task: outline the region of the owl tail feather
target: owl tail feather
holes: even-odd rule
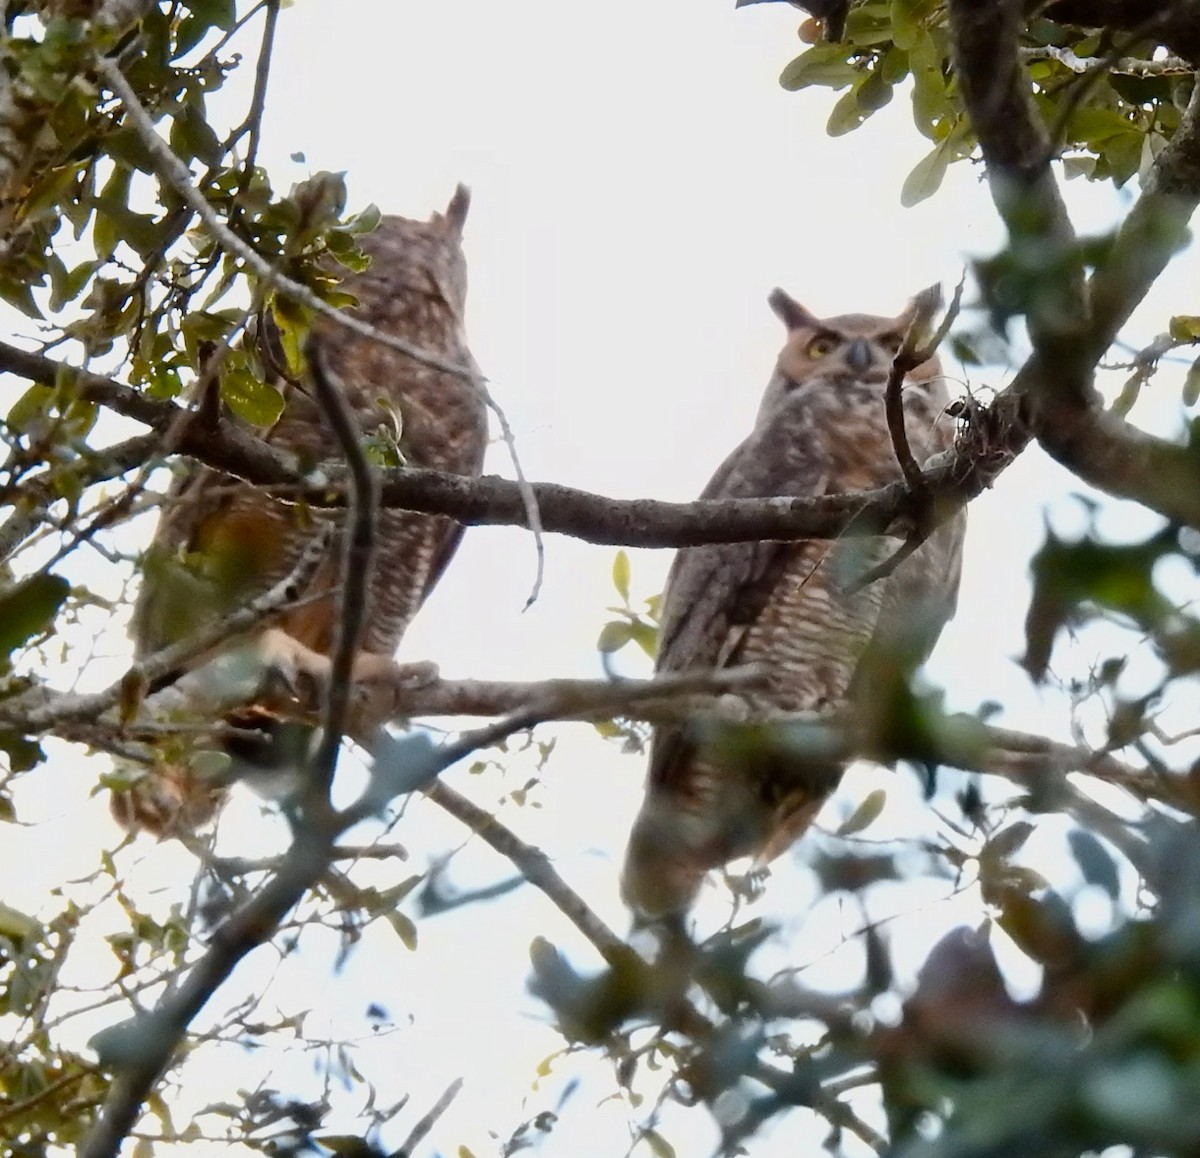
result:
[[[635,824],[629,840],[621,881],[622,898],[637,916],[646,921],[658,921],[682,916],[690,909],[700,890],[709,867],[682,838],[680,827],[669,818],[658,815],[653,807],[644,807]]]

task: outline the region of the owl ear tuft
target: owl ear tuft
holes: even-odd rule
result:
[[[789,331],[805,326],[810,326],[817,323],[818,319],[799,303],[789,296],[782,288],[776,287],[767,298],[769,306],[785,325]]]
[[[470,190],[464,185],[459,183],[442,217],[448,230],[457,235],[461,235],[470,205]]]

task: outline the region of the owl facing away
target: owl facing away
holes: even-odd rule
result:
[[[755,663],[767,669],[766,685],[745,696],[748,719],[761,721],[785,713],[831,714],[860,704],[869,709],[865,658],[900,646],[916,663],[925,660],[955,608],[965,515],[946,522],[888,576],[858,589],[854,581],[901,545],[890,536],[710,545],[679,550],[673,562],[664,595],[657,671],[677,672]],[[895,356],[916,313],[916,302],[896,318],[854,313],[820,320],[778,288],[769,301],[788,333],[750,436],[727,457],[702,493],[702,499],[822,495],[873,489],[902,479],[885,416],[885,384]],[[834,762],[806,761],[804,769],[765,758],[731,761],[697,745],[684,726],[662,725],[653,732],[644,801],[629,840],[622,881],[623,897],[646,920],[683,915],[690,907],[708,871],[745,855],[765,863],[789,847],[802,834],[840,778],[842,767]],[[953,445],[956,424],[946,415],[947,391],[936,356],[911,371],[902,385],[908,439],[918,463]]]
[[[259,488],[193,463],[172,484],[146,563],[133,617],[134,648],[139,659],[205,629],[288,576],[327,521],[336,531],[310,582],[271,624],[271,653],[296,667],[326,661],[335,639],[343,516],[317,513],[274,499]],[[487,413],[481,393],[465,378],[427,367],[375,340],[322,318],[314,325],[322,351],[364,436],[399,430],[399,450],[405,464],[473,476],[480,474],[487,440]],[[460,185],[444,211],[423,222],[389,215],[361,243],[371,262],[366,271],[345,275],[340,287],[357,298],[349,312],[373,327],[460,366],[474,368],[463,329],[467,269],[460,239],[469,204],[469,191]],[[447,518],[391,509],[378,512],[377,542],[356,679],[386,675],[404,631],[450,560],[463,528]],[[191,773],[185,760],[162,760],[113,798],[113,812],[124,827],[166,834],[189,832],[212,817],[224,797],[224,786]],[[276,382],[286,401],[277,422],[259,435],[274,448],[294,456],[302,469],[340,458],[336,442],[305,380]]]

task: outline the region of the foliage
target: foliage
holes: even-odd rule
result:
[[[329,974],[349,969],[363,946],[384,944],[399,964],[424,951],[433,922],[476,912],[529,881],[552,898],[605,962],[581,964],[557,924],[531,943],[529,989],[566,1045],[533,1076],[532,1113],[496,1150],[509,1155],[549,1137],[577,1086],[551,1073],[583,1058],[610,1063],[641,1154],[672,1155],[694,1106],[710,1111],[723,1153],[764,1152],[776,1128],[816,1127],[829,1152],[876,1150],[911,1158],[1082,1154],[1122,1145],[1139,1154],[1194,1154],[1200,1146],[1200,875],[1195,818],[1200,800],[1191,704],[1200,667],[1200,626],[1193,603],[1200,548],[1197,529],[1172,517],[1119,542],[1106,537],[1099,512],[1085,502],[1083,531],[1049,527],[1033,564],[1024,664],[1031,680],[1070,701],[1069,744],[990,727],[994,704],[960,716],[904,657],[883,657],[873,709],[856,722],[858,751],[904,772],[875,778],[853,806],[807,838],[787,869],[793,889],[784,918],[742,913],[765,890],[754,868],[688,929],[655,929],[624,945],[566,884],[544,852],[435,787],[429,795],[513,862],[520,875],[460,887],[442,859],[415,870],[401,841],[422,828],[391,799],[438,769],[432,742],[397,743],[350,842],[300,863],[298,898],[261,927],[262,952],[246,964],[288,973],[305,947],[326,953]],[[293,281],[342,306],[336,270],[363,268],[356,238],[379,221],[373,206],[348,215],[342,175],[320,172],[283,194],[256,160],[279,1],[165,0],[161,3],[15,3],[5,6],[3,56],[11,89],[0,103],[0,298],[45,328],[41,352],[62,354],[59,373],[30,383],[3,418],[0,549],[0,704],[28,703],[28,719],[0,725],[0,824],[20,823],[12,791],[22,777],[52,779],[67,744],[121,755],[138,742],[174,755],[195,745],[186,720],[143,735],[133,727],[148,689],[133,679],[90,715],[85,696],[55,717],[27,696],[87,667],[90,640],[128,606],[127,587],[146,566],[144,514],[162,503],[157,470],[178,446],[178,428],[116,438],[108,408],[68,366],[84,364],[128,385],[120,413],[145,417],[138,403],[187,399],[192,423],[232,413],[242,433],[272,424],[282,401],[270,382],[299,374],[310,312],[225,250],[161,171],[161,163],[97,71],[98,53],[116,60],[218,223]],[[156,1014],[230,938],[231,924],[302,860],[295,810],[270,830],[284,842],[260,858],[220,856],[206,835],[185,842],[191,889],[129,884],[122,846],[33,917],[0,903],[0,1147],[15,1154],[55,1154],[83,1142],[155,1036],[175,1033],[173,1064],[136,1116],[137,1144],[209,1142],[272,1153],[374,1154],[411,1109],[372,1049],[405,1022],[369,997],[351,1030],[323,1037],[311,1027],[312,981],[299,1001],[274,1003],[249,980],[238,998],[223,991],[197,1022],[167,1027]],[[1067,174],[1122,186],[1149,169],[1179,130],[1195,67],[1155,31],[1070,23],[1052,3],[1021,24],[1021,52],[1035,106]],[[784,87],[837,89],[827,131],[849,135],[902,88],[929,149],[899,191],[907,205],[935,194],[950,163],[981,156],[954,72],[947,5],[929,0],[862,0],[849,6],[840,39],[814,17],[800,30],[810,45],[783,70]],[[1010,246],[976,268],[981,303],[950,340],[959,354],[986,367],[1012,355],[1007,323],[1032,316],[1048,277],[1046,253]],[[542,784],[558,774],[553,740],[488,735],[471,748],[470,785],[525,821],[542,809]],[[781,761],[800,775],[846,743],[842,733],[807,722],[745,727],[722,720],[706,736],[730,759]],[[606,663],[652,659],[658,642],[658,598],[642,596],[623,549],[611,563],[616,597],[597,643]],[[907,970],[886,902],[900,893],[972,898],[972,924],[944,932]],[[1195,303],[1179,303],[1165,335],[1135,357],[1111,418],[1127,413],[1166,356],[1200,344]],[[836,984],[808,983],[795,953],[834,911],[845,934]],[[258,65],[242,120],[218,124],[211,97]],[[237,1068],[261,1050],[312,1058],[306,1077]],[[595,726],[630,749],[644,745],[649,725],[618,713]],[[1110,243],[1079,243],[1064,259],[1074,274],[1102,269]],[[1072,641],[1083,639],[1098,659],[1084,678],[1056,674]],[[190,1076],[227,1065],[231,1078],[219,1095],[198,1097]],[[331,1133],[338,1100],[354,1102],[358,1133]],[[1193,422],[1175,446],[1194,468],[1200,430]],[[1185,406],[1200,397],[1200,359],[1184,381]],[[967,429],[983,407],[963,403]],[[915,813],[924,829],[897,829]]]
[[[1021,42],[1038,109],[1058,142],[1066,175],[1113,182],[1120,187],[1145,168],[1176,130],[1191,90],[1191,65],[1177,57],[1155,58],[1161,42],[1151,35],[1125,38],[1040,15],[1024,23]],[[815,87],[844,90],[830,111],[826,128],[833,137],[850,133],[893,99],[896,89],[908,83],[914,126],[933,146],[913,168],[899,193],[904,205],[914,205],[936,193],[950,164],[975,156],[977,140],[961,101],[951,61],[947,6],[934,0],[868,0],[850,8],[843,35],[836,43],[814,43],[783,68],[779,83],[792,91]],[[812,18],[801,29],[802,38],[815,39],[822,27]]]

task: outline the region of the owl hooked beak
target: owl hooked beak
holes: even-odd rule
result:
[[[875,363],[874,353],[870,343],[863,339],[856,339],[850,343],[845,352],[844,357],[845,362],[853,369],[860,372],[870,369]]]

